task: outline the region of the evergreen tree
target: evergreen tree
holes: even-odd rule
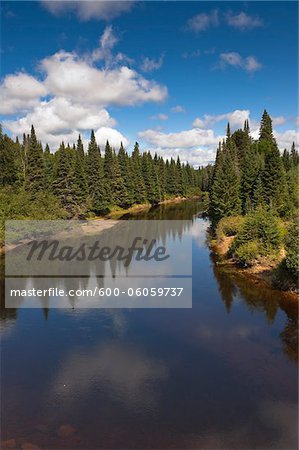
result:
[[[132,172],[134,179],[134,183],[136,187],[134,198],[135,203],[140,204],[141,204],[146,201],[147,197],[146,196],[146,190],[142,172],[141,167],[141,158],[139,148],[139,144],[136,142],[134,146],[134,150],[133,151],[131,161],[132,159]]]
[[[88,150],[87,158],[86,163],[87,169],[88,189],[89,195],[91,199],[91,210],[96,214],[100,214],[104,212],[107,212],[109,208],[110,198],[109,192],[106,180],[104,176],[104,172],[103,163],[101,156],[100,151],[97,144],[94,132],[92,129]]]
[[[62,142],[57,153],[57,159],[56,170],[53,183],[53,191],[59,200],[64,209],[72,216],[76,213],[76,197],[73,184],[73,173],[71,165],[69,160],[67,151],[63,142]]]
[[[233,156],[227,149],[225,145],[223,145],[221,151],[218,151],[218,161],[211,192],[211,199],[210,212],[213,220],[217,222],[223,217],[240,214],[241,210],[240,189],[240,182],[238,170],[237,170]]]
[[[104,168],[106,180],[109,185],[109,190],[111,194],[111,202],[116,205],[122,207],[126,207],[130,206],[128,195],[121,173],[117,157],[114,150],[110,146],[109,142],[107,141],[105,149],[105,153]]]
[[[261,141],[273,142],[274,138],[273,135],[272,124],[272,120],[266,110],[264,110],[262,117],[260,126],[259,139]]]
[[[32,124],[28,148],[27,162],[26,177],[25,184],[26,188],[31,194],[33,196],[38,192],[44,190],[44,168],[43,153],[42,146],[38,143],[33,125]]]

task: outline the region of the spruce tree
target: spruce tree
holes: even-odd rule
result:
[[[44,189],[44,169],[43,152],[42,147],[37,140],[35,132],[33,125],[32,124],[28,148],[26,174],[25,187],[31,194],[33,196]]]
[[[66,148],[63,141],[56,154],[57,158],[56,165],[56,169],[54,177],[53,186],[53,191],[59,200],[64,209],[72,216],[76,213],[76,197],[73,184],[73,173]]]
[[[88,184],[88,189],[89,195],[91,199],[91,210],[96,214],[100,214],[108,211],[109,208],[110,198],[109,192],[106,180],[104,176],[104,172],[103,163],[98,145],[97,144],[94,132],[92,129],[89,145],[88,148],[88,152],[86,162],[86,169]]]
[[[111,203],[125,208],[131,205],[128,196],[128,194],[121,173],[117,157],[114,150],[110,146],[109,142],[107,141],[105,149],[104,169],[107,182],[109,186],[109,191],[111,194]]]
[[[137,204],[141,204],[145,202],[147,198],[145,185],[141,168],[141,157],[139,149],[139,144],[136,142],[134,146],[134,149],[132,153],[132,159],[131,157],[132,165],[132,172],[134,179],[134,183],[136,187],[135,193],[134,196],[134,200]]]
[[[233,155],[229,152],[224,144],[222,147],[221,151],[218,151],[218,157],[217,168],[214,177],[211,193],[211,197],[210,212],[213,220],[217,222],[223,217],[233,215],[237,215],[241,213],[240,184],[239,174],[234,161]]]
[[[274,140],[272,126],[272,120],[270,116],[265,109],[263,113],[260,125],[259,138],[260,141],[266,141],[271,143]]]

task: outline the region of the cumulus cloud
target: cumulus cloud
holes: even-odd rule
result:
[[[299,132],[296,130],[287,130],[281,133],[276,130],[273,131],[274,136],[276,139],[280,150],[286,149],[290,150],[293,142],[295,142],[296,147],[298,147],[299,139]]]
[[[243,127],[245,120],[249,119],[250,114],[250,110],[237,110],[219,115],[204,115],[203,118],[196,118],[191,125],[195,128],[204,128],[209,127],[213,125],[218,122],[225,121],[230,122],[231,128],[236,128]]]
[[[19,73],[5,77],[0,87],[1,103],[1,112],[6,115],[15,114],[22,116],[4,122],[5,127],[15,135],[20,135],[34,123],[41,140],[57,147],[61,141],[76,141],[78,131],[86,131],[92,129],[101,130],[105,139],[110,137],[117,147],[120,141],[129,142],[119,131],[111,129],[117,123],[111,118],[106,108],[112,105],[125,106],[131,106],[148,102],[160,102],[167,97],[167,88],[152,80],[148,80],[136,71],[128,67],[125,63],[126,57],[120,53],[113,55],[112,51],[118,40],[111,26],[107,26],[99,42],[99,47],[88,55],[80,55],[75,52],[60,51],[43,59],[39,64],[38,69],[41,75],[39,79],[25,73]],[[94,61],[104,60],[101,67],[95,66]]]
[[[73,103],[69,100],[57,96],[49,101],[43,101],[25,116],[18,119],[4,121],[4,127],[17,136],[21,136],[24,131],[29,130],[32,124],[36,124],[39,139],[57,148],[62,140],[73,142],[77,139],[78,133],[88,131],[99,128],[103,126],[114,126],[116,122],[105,109],[100,109],[94,106],[88,107]]]
[[[32,76],[21,72],[14,75],[7,75],[4,79],[0,87],[0,113],[5,114],[12,114],[21,111],[25,111],[33,107],[38,103],[39,99],[47,94],[47,88],[39,81]]]
[[[121,133],[118,130],[107,127],[102,127],[95,131],[95,136],[98,144],[99,144],[103,149],[108,139],[111,146],[117,149],[120,147],[121,141],[126,148],[129,144],[129,140]]]
[[[242,57],[239,53],[235,52],[229,52],[225,53],[221,53],[220,56],[220,60],[219,67],[224,69],[228,66],[232,66],[236,68],[240,68],[248,72],[252,73],[262,68],[262,65],[254,56]]]
[[[167,133],[159,132],[156,130],[150,129],[139,132],[139,136],[147,142],[152,145],[162,148],[191,148],[197,146],[202,146],[213,145],[218,143],[219,138],[215,136],[213,130],[203,130],[194,128],[194,129],[179,132],[175,133]]]
[[[176,105],[175,107],[171,108],[171,111],[175,113],[184,113],[185,111],[185,109],[180,105]]]
[[[88,62],[83,60],[75,53],[61,51],[45,59],[41,63],[41,68],[47,74],[44,82],[50,92],[56,95],[62,95],[82,103],[87,103],[96,104],[104,106],[113,104],[122,106],[126,105],[130,106],[150,101],[158,102],[164,100],[167,95],[167,88],[160,85],[154,81],[149,81],[143,77],[134,70],[126,66],[122,66],[107,70],[95,67]]]
[[[42,3],[45,8],[51,13],[57,16],[72,13],[76,15],[81,21],[87,21],[92,19],[97,20],[103,20],[107,21],[119,16],[119,15],[130,10],[134,4],[134,1],[110,1],[112,0],[104,1],[105,0],[97,1],[87,1],[89,0],[81,1],[63,1],[43,0]]]
[[[158,70],[163,64],[164,58],[164,54],[163,54],[157,59],[152,59],[148,57],[143,58],[142,63],[140,67],[143,72],[150,72],[156,70]]]
[[[209,28],[213,26],[217,26],[219,23],[219,18],[218,11],[214,10],[209,13],[201,13],[189,19],[187,23],[187,29],[196,33],[207,30]]]
[[[244,12],[240,12],[239,14],[234,14],[230,12],[226,16],[226,21],[229,26],[236,28],[240,30],[246,30],[255,28],[260,27],[263,25],[263,21],[258,17],[254,17],[249,15]]]

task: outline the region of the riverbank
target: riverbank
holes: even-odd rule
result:
[[[98,234],[116,225],[119,219],[126,214],[132,214],[140,212],[148,212],[153,206],[149,203],[135,205],[127,209],[117,208],[112,209],[108,214],[87,219],[81,224],[76,225],[75,229],[60,232],[54,236],[57,238],[65,238],[66,232],[70,238],[70,233],[76,234],[83,233],[86,235]],[[20,239],[15,243],[7,244],[0,247],[0,254],[4,254],[8,251],[15,249],[17,247],[27,244],[32,239],[24,238],[25,239]],[[157,205],[162,205],[175,204],[190,200],[200,199],[199,195],[190,197],[175,197],[162,201]]]
[[[103,219],[117,219],[126,214],[132,214],[140,212],[145,212],[151,209],[153,205],[149,203],[145,203],[141,204],[137,204],[131,207],[126,209],[120,208],[115,208],[106,215],[101,217]],[[181,202],[199,199],[202,198],[199,196],[192,196],[188,197],[176,197],[163,200],[158,203],[157,206],[161,205],[174,204],[181,203]],[[97,219],[99,218],[94,218]]]
[[[240,276],[244,277],[256,285],[257,283],[280,291],[283,295],[287,294],[290,300],[298,301],[298,288],[285,280],[284,284],[278,280],[278,275],[279,267],[285,256],[285,252],[283,248],[281,250],[275,259],[271,258],[262,258],[243,268],[233,257],[229,256],[229,250],[236,236],[231,236],[223,237],[218,241],[212,237],[210,232],[208,239],[208,244],[215,257],[215,265],[222,266],[231,272],[232,269]]]

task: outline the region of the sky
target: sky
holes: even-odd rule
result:
[[[297,129],[299,122],[297,105],[298,91],[298,3],[285,1],[231,2],[223,1],[193,2],[85,1],[1,1],[1,51],[0,120],[6,133],[14,137],[27,133],[34,124],[38,138],[55,152],[61,141],[75,143],[80,132],[86,146],[92,128],[95,132],[98,143],[103,147],[107,139],[118,149],[121,140],[130,153],[136,140],[142,150],[156,151],[164,157],[179,156],[183,162],[189,161],[193,166],[204,165],[213,161],[218,142],[223,138],[228,120],[232,130],[242,127],[245,119],[249,119],[253,137],[258,137],[259,121],[265,107],[272,117],[274,130],[280,149],[289,148],[299,137]]]

